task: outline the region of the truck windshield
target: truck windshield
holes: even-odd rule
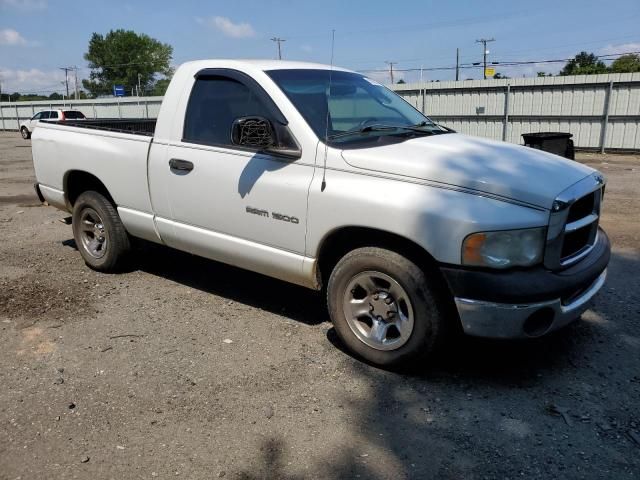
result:
[[[422,134],[426,135],[446,132],[396,94],[378,83],[359,74],[351,72],[307,69],[283,69],[266,72],[291,101],[319,138],[324,139],[326,135],[330,144],[342,144],[348,142],[361,142],[385,136],[413,136]]]

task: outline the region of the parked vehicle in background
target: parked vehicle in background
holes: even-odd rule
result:
[[[94,120],[40,123],[33,140],[33,157],[39,198],[71,213],[74,239],[87,265],[99,271],[118,271],[130,257],[133,236],[326,292],[329,313],[340,338],[351,351],[370,362],[386,366],[420,360],[443,343],[447,332],[459,328],[471,335],[498,338],[538,338],[578,318],[604,283],[611,250],[607,236],[598,226],[605,178],[593,169],[540,150],[458,134],[438,126],[390,90],[356,72],[315,64],[294,62],[215,60],[185,63],[175,72],[156,120]]]
[[[78,120],[86,119],[85,115],[81,112],[77,110],[45,110],[35,114],[35,115],[28,120],[24,121],[20,124],[20,133],[25,140],[30,138],[32,133],[36,126],[41,121],[55,121]]]

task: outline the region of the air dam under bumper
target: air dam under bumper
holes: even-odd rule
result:
[[[590,254],[578,263],[563,271],[553,272],[540,267],[525,270],[503,271],[470,270],[448,267],[441,268],[454,295],[457,308],[465,333],[475,336],[493,338],[528,338],[540,336],[562,327],[576,319],[588,308],[590,300],[604,284],[610,255],[610,244],[605,232],[599,229],[597,241]]]

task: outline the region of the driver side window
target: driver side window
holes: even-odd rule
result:
[[[232,146],[231,133],[233,121],[239,117],[254,116],[269,117],[268,111],[251,90],[241,82],[223,76],[200,77],[195,82],[187,108],[183,136],[183,141],[209,145]]]

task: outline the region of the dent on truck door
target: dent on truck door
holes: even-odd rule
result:
[[[293,161],[273,156],[240,149],[231,144],[231,128],[234,118],[256,115],[268,117],[268,113],[249,87],[236,80],[217,76],[210,78],[198,78],[190,97],[182,142],[168,146],[163,176],[170,205],[173,246],[205,256],[260,271],[266,270],[243,264],[251,256],[283,256],[287,262],[301,262],[305,249],[306,213],[308,188],[313,176],[313,158]]]

